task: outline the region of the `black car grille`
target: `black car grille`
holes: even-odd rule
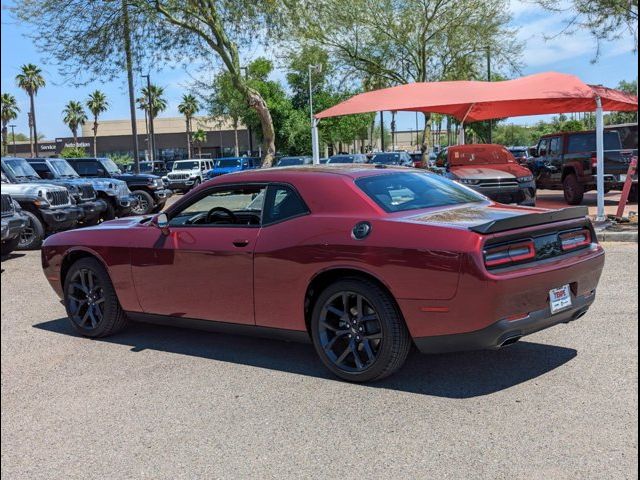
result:
[[[69,195],[68,191],[55,191],[50,193],[51,197],[48,199],[50,204],[54,206],[66,205],[69,204]]]
[[[91,200],[95,199],[96,195],[96,193],[92,185],[83,185],[81,186],[80,187],[80,198],[83,200]]]
[[[8,195],[4,194],[3,193],[1,197],[2,209],[2,214],[3,216],[10,215],[12,214],[14,209],[11,197]]]

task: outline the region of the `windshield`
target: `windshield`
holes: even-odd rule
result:
[[[501,148],[478,146],[472,148],[466,147],[454,147],[448,149],[448,154],[450,165],[457,166],[499,164],[516,163],[513,155],[505,148]]]
[[[387,212],[394,212],[478,202],[484,201],[484,197],[443,177],[426,173],[397,173],[371,176],[356,180],[356,184],[372,199]]]
[[[50,160],[51,167],[58,176],[67,177],[71,177],[75,178],[80,176],[77,173],[66,160],[58,159],[60,160]]]
[[[372,162],[382,164],[397,165],[401,163],[403,159],[400,153],[385,153],[383,154],[377,154],[373,157]]]
[[[108,173],[113,174],[118,174],[122,173],[116,163],[111,160],[112,159],[107,158],[103,158],[99,160]]]
[[[38,179],[40,178],[36,171],[33,168],[26,160],[22,159],[5,159],[4,162],[6,166],[13,176],[20,178],[28,178],[32,177]]]
[[[328,158],[328,163],[354,163],[356,159],[357,158],[353,155],[335,155],[337,156],[332,156]]]
[[[198,169],[199,167],[199,162],[197,161],[179,161],[174,163],[173,168],[174,171],[179,170],[191,170]]]
[[[307,161],[307,157],[284,157],[279,160],[277,166],[289,166],[302,165],[306,163],[311,163],[310,157]]]
[[[216,161],[215,166],[221,168],[225,168],[236,167],[240,165],[240,160],[238,159],[232,158],[234,159],[220,159]]]

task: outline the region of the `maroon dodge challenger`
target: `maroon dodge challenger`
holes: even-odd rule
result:
[[[311,341],[323,363],[337,376],[352,381],[369,381],[383,378],[401,367],[413,343],[423,353],[500,348],[541,329],[579,319],[592,305],[605,258],[583,206],[554,211],[497,204],[468,188],[434,174],[411,169],[361,165],[264,169],[225,175],[203,184],[154,217],[132,217],[106,222],[98,226],[56,234],[47,239],[41,253],[45,275],[64,303],[73,328],[87,337],[101,337],[120,331],[128,321],[141,321]]]

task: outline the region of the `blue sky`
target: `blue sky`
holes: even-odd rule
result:
[[[530,1],[512,0],[513,25],[519,28],[518,36],[526,44],[523,59],[525,66],[523,74],[530,74],[545,71],[556,71],[576,75],[588,83],[616,86],[620,80],[631,80],[637,78],[637,56],[632,52],[633,40],[631,35],[604,45],[600,60],[595,64],[590,63],[595,54],[595,42],[587,32],[580,32],[570,37],[562,36],[549,41],[544,38],[561,31],[565,17],[560,14],[552,14],[544,11]],[[46,55],[37,51],[31,41],[24,34],[27,30],[13,20],[5,8],[10,3],[2,0],[1,23],[1,90],[16,95],[22,113],[16,122],[16,132],[28,133],[26,114],[28,110],[28,97],[15,86],[15,76],[18,72],[19,66],[25,63],[35,63],[42,66],[48,85],[39,92],[36,101],[38,129],[47,139],[71,135],[61,118],[61,111],[69,100],[85,100],[89,93],[97,88],[105,92],[109,98],[110,110],[103,115],[103,119],[117,119],[128,118],[128,100],[124,75],[122,80],[107,83],[95,82],[85,87],[78,88],[63,84],[57,73],[55,65],[49,62]],[[160,71],[151,72],[154,82],[165,87],[169,108],[162,116],[178,116],[177,106],[191,79],[190,75],[181,68],[166,68]],[[399,112],[397,120],[399,129],[415,129],[415,118],[413,114]],[[511,120],[515,123],[531,124],[542,117],[524,117]],[[275,72],[275,78],[283,79],[282,72]],[[140,88],[141,79],[137,79],[136,91]]]

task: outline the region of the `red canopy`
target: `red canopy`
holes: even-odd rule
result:
[[[315,115],[318,119],[343,115],[384,111],[415,111],[437,113],[450,115],[461,121],[470,122],[519,116],[575,112],[596,111],[595,97],[600,96],[604,111],[635,111],[638,107],[638,98],[620,91],[599,86],[587,85],[578,78],[572,75],[549,72],[500,82],[466,81],[456,81],[408,84],[364,93],[355,96]]]

